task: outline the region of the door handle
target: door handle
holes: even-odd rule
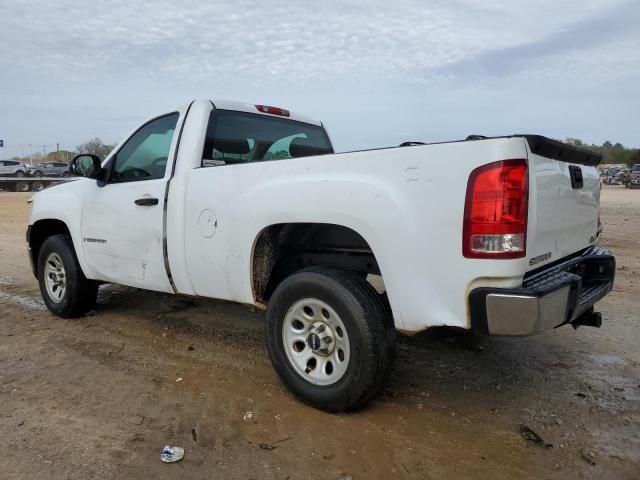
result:
[[[148,197],[144,197],[142,198],[136,199],[134,203],[137,205],[142,206],[151,206],[159,204],[158,203],[158,199],[156,198]]]

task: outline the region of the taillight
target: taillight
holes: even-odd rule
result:
[[[255,105],[256,109],[261,112],[270,114],[288,117],[290,116],[290,112],[288,110],[277,107],[264,105]]]
[[[526,239],[528,204],[528,186],[527,163],[522,159],[500,161],[482,166],[472,171],[468,182],[464,212],[462,250],[465,258],[520,258],[526,255]]]

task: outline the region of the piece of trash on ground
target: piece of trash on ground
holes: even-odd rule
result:
[[[244,414],[243,419],[245,421],[251,420],[253,416],[253,413],[249,411]]]
[[[261,449],[268,450],[274,450],[277,448],[277,444],[287,441],[292,439],[292,437],[288,437],[276,441],[269,444],[270,443],[260,443],[259,446]]]
[[[192,428],[191,432],[193,441],[197,441],[197,433],[195,428]]]
[[[528,441],[535,443],[544,447],[545,448],[552,448],[553,445],[544,441],[539,435],[530,428],[524,424],[520,424],[520,433],[523,438]]]
[[[161,454],[161,460],[165,463],[172,463],[177,462],[183,459],[184,455],[184,449],[180,447],[166,445],[163,450]]]
[[[594,453],[590,451],[586,451],[580,448],[579,452],[580,456],[584,461],[593,466],[597,465],[596,464],[595,459],[595,455]]]
[[[184,379],[181,377],[180,377],[176,379],[176,382],[180,382]]]

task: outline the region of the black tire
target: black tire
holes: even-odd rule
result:
[[[313,267],[298,272],[286,278],[275,290],[269,301],[266,317],[268,348],[272,364],[285,385],[297,396],[305,402],[317,408],[332,412],[349,411],[362,406],[378,393],[391,370],[395,337],[395,329],[380,296],[362,277],[354,273],[320,267]],[[302,377],[288,359],[285,350],[282,330],[287,312],[298,301],[307,298],[318,299],[330,306],[339,316],[347,331],[350,353],[347,367],[342,377],[333,384],[323,386],[314,384]]]
[[[38,178],[42,177],[44,172],[37,170],[33,172],[32,176]]]
[[[14,174],[19,178],[23,178],[25,176],[25,172],[20,170],[19,170]]]
[[[32,188],[34,192],[37,192],[42,191],[45,187],[44,182],[40,181],[35,181],[34,183],[33,181]]]
[[[15,185],[15,191],[18,192],[28,192],[30,189],[30,185],[28,182],[22,181],[18,181]]]
[[[62,176],[66,178],[66,177],[70,177],[71,175],[71,173],[67,171],[68,172],[64,172]]]
[[[38,279],[42,297],[49,311],[60,317],[67,318],[72,318],[80,316],[95,306],[98,289],[97,283],[85,277],[78,262],[71,238],[67,235],[59,234],[48,237],[41,246],[38,258]],[[65,289],[64,294],[59,302],[54,301],[50,296],[47,290],[44,273],[47,260],[52,253],[56,253],[62,261],[65,272]]]

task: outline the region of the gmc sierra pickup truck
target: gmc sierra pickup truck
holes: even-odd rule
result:
[[[266,337],[271,361],[284,383],[300,398],[319,408],[337,412],[356,408],[375,396],[391,367],[396,331],[411,334],[435,326],[458,327],[489,335],[518,336],[531,335],[566,324],[600,326],[600,316],[592,306],[613,287],[615,257],[595,244],[600,234],[598,155],[536,135],[516,135],[494,138],[472,136],[463,141],[432,144],[408,143],[404,146],[335,154],[322,123],[277,107],[200,99],[147,121],[128,136],[103,162],[90,155],[78,155],[71,164],[72,173],[82,178],[36,193],[26,237],[29,253],[45,304],[53,314],[63,317],[80,316],[94,305],[99,284],[112,283],[167,293],[224,299],[266,308]]]

